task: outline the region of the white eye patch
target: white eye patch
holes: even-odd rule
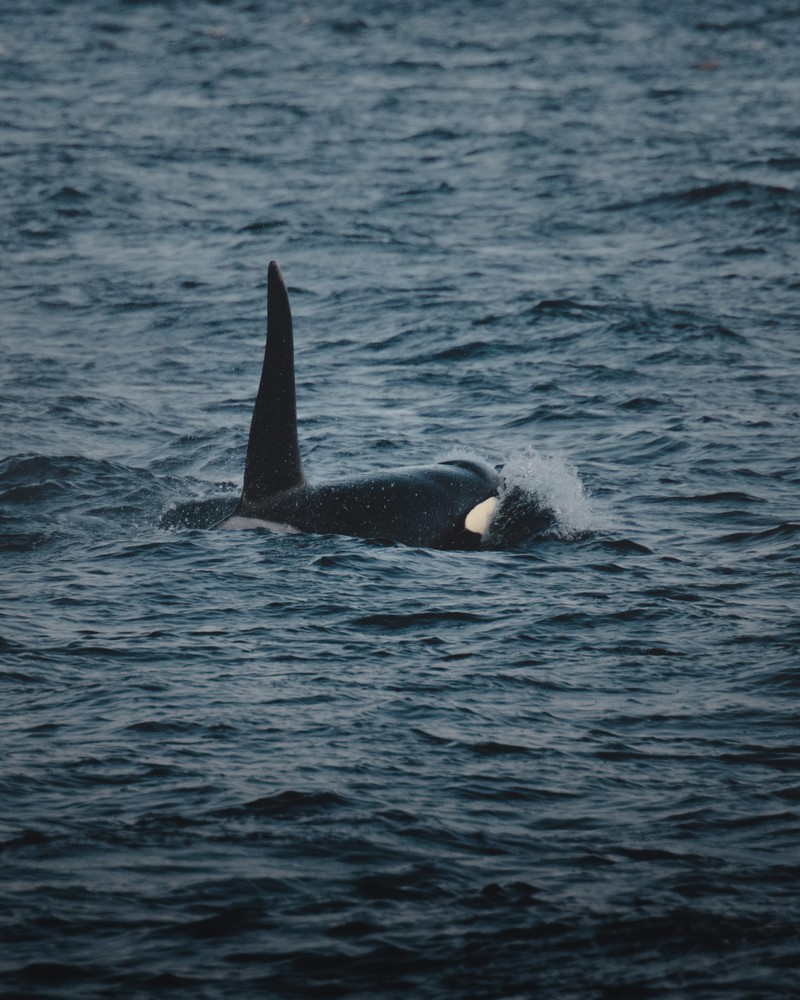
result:
[[[495,511],[498,503],[498,497],[492,496],[480,503],[469,512],[465,519],[465,529],[471,532],[483,536]]]

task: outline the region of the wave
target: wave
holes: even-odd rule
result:
[[[735,532],[724,535],[714,541],[727,544],[757,543],[775,540],[793,540],[800,532],[800,523],[794,522],[785,522],[762,530]]]
[[[171,477],[160,477],[147,470],[104,459],[96,459],[72,455],[56,456],[23,453],[0,460],[0,551],[22,552],[64,540],[96,539],[119,530],[155,526],[165,503],[165,495],[181,490],[187,492],[186,482],[179,483]]]
[[[234,497],[230,493],[182,502],[169,507],[162,515],[158,526],[165,530],[175,529],[198,530],[208,530],[232,514],[238,501],[238,489]],[[221,484],[220,489],[234,489],[233,484]]]
[[[784,186],[763,184],[745,180],[734,180],[714,183],[701,184],[673,191],[662,192],[640,199],[617,202],[600,208],[599,210],[613,212],[657,205],[682,205],[691,206],[714,203],[720,203],[726,208],[747,208],[757,205],[763,209],[781,211],[785,211],[788,203],[796,199],[796,192]]]

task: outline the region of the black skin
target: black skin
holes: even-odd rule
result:
[[[445,549],[477,549],[481,536],[465,529],[465,517],[475,506],[497,493],[501,481],[492,468],[477,462],[447,462],[427,467],[407,467],[315,486],[306,483],[270,496],[254,504],[242,500],[235,514],[293,526],[307,532],[381,538],[408,545]]]

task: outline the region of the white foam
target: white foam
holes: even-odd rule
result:
[[[542,455],[536,448],[528,447],[511,455],[505,464],[502,473],[506,482],[506,489],[519,488],[536,497],[543,506],[551,510],[556,520],[555,533],[564,538],[574,537],[592,529],[595,518],[590,500],[576,469],[561,455]]]

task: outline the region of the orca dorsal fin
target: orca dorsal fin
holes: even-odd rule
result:
[[[301,484],[304,480],[297,433],[292,321],[288,295],[282,274],[276,262],[271,261],[268,270],[268,312],[267,335],[261,379],[253,411],[249,436],[242,497],[243,504],[257,502],[266,497]]]

